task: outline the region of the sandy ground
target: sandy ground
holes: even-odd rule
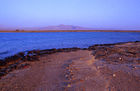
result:
[[[31,65],[25,69],[17,70],[14,71],[5,76],[0,79],[0,91],[140,91],[140,65],[136,64],[111,64],[104,62],[106,61],[99,60],[95,60],[94,56],[92,55],[92,51],[84,50],[78,50],[80,51],[72,52],[65,52],[52,54],[47,56],[45,55],[41,57],[40,56],[40,61],[30,63]]]

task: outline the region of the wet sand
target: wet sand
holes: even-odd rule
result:
[[[92,46],[87,49],[67,52],[57,52],[49,55],[45,54],[39,57],[39,61],[32,62],[28,61],[23,62],[22,64],[30,64],[28,65],[23,67],[23,68],[12,71],[0,79],[0,91],[140,91],[140,42],[135,42],[137,43],[130,43],[110,45],[96,45]]]

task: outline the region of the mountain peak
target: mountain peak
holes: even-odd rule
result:
[[[92,29],[88,28],[77,26],[69,25],[59,24],[61,25],[53,26],[49,26],[38,29],[40,30],[90,30]]]

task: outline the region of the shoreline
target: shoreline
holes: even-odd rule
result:
[[[19,31],[11,30],[0,30],[0,33],[33,33],[46,32],[138,32],[139,34],[140,30],[23,30]]]
[[[79,50],[93,50],[95,49],[91,47],[100,46],[108,46],[115,45],[119,45],[127,43],[135,43],[140,42],[140,41],[127,41],[129,42],[124,42],[110,43],[100,44],[96,44],[89,46],[85,48],[74,47],[66,48],[59,48],[55,49],[57,48],[45,49],[42,50],[38,49],[30,50],[26,51],[22,51],[10,56],[8,56],[2,59],[0,59],[0,61],[3,61],[7,59],[7,58],[11,58],[15,56],[15,55],[22,56],[28,56],[26,55],[32,53],[36,55],[37,54],[38,55],[37,53],[41,52],[41,54],[39,54],[39,55],[44,54],[46,54],[42,52],[46,52],[45,51],[47,52],[48,50],[48,54],[51,54],[52,51],[52,53],[59,52],[68,52],[72,51],[76,50],[74,51]]]
[[[76,48],[71,48],[55,49],[36,51],[30,51],[28,52],[28,56],[23,56],[23,53],[20,53],[20,57],[22,54],[22,58],[16,60],[16,62],[13,58],[13,63],[11,62],[7,68],[0,69],[0,73],[5,72],[5,75],[2,76],[0,80],[0,90],[5,91],[40,91],[95,91],[122,91],[120,90],[127,91],[138,91],[140,90],[139,86],[140,82],[140,41],[136,41],[134,42],[130,42],[111,44],[102,44],[94,45],[84,49]]]
[[[37,50],[33,50],[26,52],[28,53],[22,52],[18,53],[12,56],[6,57],[6,58],[2,60],[1,58],[0,61],[0,78],[4,76],[10,72],[21,67],[17,67],[20,66],[18,65],[25,67],[23,66],[27,66],[25,65],[20,65],[21,64],[25,62],[34,62],[39,61],[39,58],[44,55],[48,55],[61,52],[72,52],[76,51],[81,50],[97,51],[97,53],[93,53],[94,56],[99,59],[102,57],[105,58],[108,56],[103,53],[107,50],[106,48],[107,46],[107,48],[113,46],[113,47],[117,45],[123,45],[131,43],[129,44],[132,45],[134,43],[140,43],[140,41],[133,41],[135,42],[122,42],[110,44],[97,44],[90,46],[87,48],[77,48],[79,47],[67,48],[53,49]],[[98,49],[100,48],[101,50]],[[110,60],[112,59],[107,59]]]

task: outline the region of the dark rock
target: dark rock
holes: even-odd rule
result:
[[[81,48],[81,50],[88,50],[88,48]]]
[[[16,54],[16,55],[9,57],[5,58],[5,60],[3,61],[9,62],[14,61],[20,59],[20,56]]]
[[[21,63],[18,67],[18,69],[26,68],[30,66],[30,64],[26,63],[22,64]]]
[[[6,61],[0,60],[0,66],[5,66],[7,64]]]
[[[24,57],[25,53],[24,52],[20,52],[19,55],[20,57]]]
[[[57,52],[63,52],[65,50],[61,49],[57,49]]]
[[[11,69],[16,69],[16,68],[18,64],[16,63],[17,64],[12,64],[8,67]]]
[[[4,76],[5,75],[7,74],[4,72],[0,72],[0,77]]]
[[[38,61],[39,60],[39,56],[35,55],[29,55],[29,54],[25,57],[25,61]]]
[[[6,72],[7,68],[2,68],[1,70],[0,68],[0,72]]]
[[[40,50],[36,50],[33,52],[37,55],[40,55]]]
[[[9,66],[6,71],[6,73],[8,73],[12,71],[13,71],[13,68],[12,70]]]
[[[34,52],[32,51],[28,51],[27,55],[28,54],[32,54]]]

